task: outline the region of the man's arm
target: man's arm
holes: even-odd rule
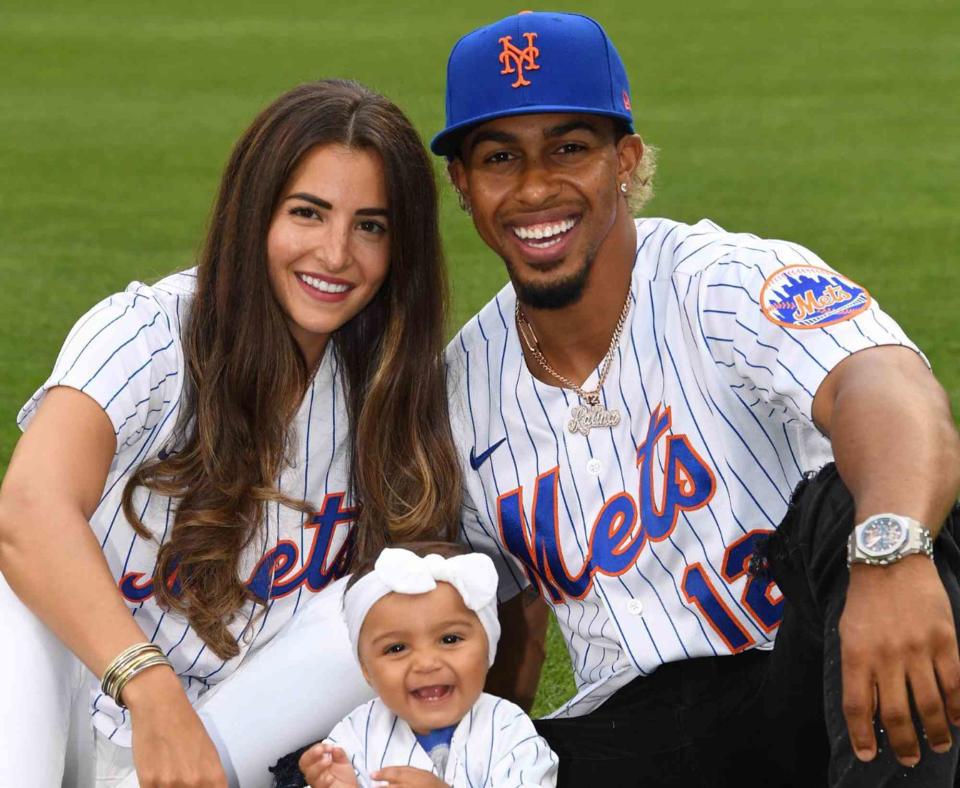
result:
[[[546,651],[546,638],[549,619],[549,608],[537,594],[533,586],[529,586],[518,594],[497,608],[502,632],[498,647],[496,659],[488,674],[485,689],[488,693],[511,700],[529,713],[533,704]]]
[[[949,601],[934,565],[926,556],[912,555],[886,568],[856,564],[851,570],[849,588],[840,626],[845,715],[855,753],[863,760],[871,760],[878,752],[872,725],[877,708],[898,761],[911,766],[920,760],[920,746],[911,719],[908,686],[932,749],[946,752],[952,741],[947,719],[960,725],[960,671],[956,627]],[[917,354],[906,348],[888,346],[859,351],[841,362],[827,376],[817,392],[813,406],[814,422],[830,437],[839,473],[854,497],[857,523],[874,514],[890,512],[918,519],[936,536],[960,489],[960,443],[945,393]]]

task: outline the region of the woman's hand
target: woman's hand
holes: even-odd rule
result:
[[[343,749],[327,743],[320,743],[305,751],[299,761],[299,766],[311,788],[356,788],[358,785],[353,768]]]
[[[227,779],[216,750],[203,725],[190,703],[175,673],[165,666],[155,666],[134,677],[121,693],[131,715],[134,765],[141,788],[227,788]]]
[[[384,788],[450,788],[431,772],[408,766],[396,766],[382,769],[370,775]]]

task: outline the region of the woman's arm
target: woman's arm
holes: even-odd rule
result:
[[[0,491],[0,570],[18,596],[96,676],[100,677],[111,660],[127,647],[146,639],[127,609],[88,521],[101,497],[115,449],[114,427],[96,401],[74,389],[59,386],[47,392],[32,422],[17,445]],[[133,678],[122,693],[131,714],[135,763],[142,788],[159,784],[171,785],[222,786],[227,785],[215,751],[173,671],[158,665]]]
[[[549,622],[549,607],[536,593],[531,585],[498,607],[498,615],[501,626],[501,635],[494,664],[488,673],[485,690],[490,694],[510,700],[529,713],[534,702],[546,651],[546,641]]]
[[[112,425],[95,401],[73,389],[55,388],[48,392],[32,424],[19,441],[0,490],[0,569],[20,598],[98,677],[121,650],[145,638],[126,608],[88,521],[99,501],[116,446]]]

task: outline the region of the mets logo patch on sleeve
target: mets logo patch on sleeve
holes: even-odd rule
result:
[[[869,307],[871,299],[869,293],[851,280],[833,271],[808,265],[791,265],[777,270],[766,279],[760,294],[760,306],[765,316],[774,323],[788,328],[799,329],[821,328],[845,321],[863,312]]]

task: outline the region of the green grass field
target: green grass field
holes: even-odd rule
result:
[[[164,2],[149,5],[95,0],[33,4],[13,0],[0,15],[0,473],[16,441],[15,412],[48,373],[64,336],[76,318],[95,302],[133,279],[150,280],[193,262],[222,165],[235,139],[262,105],[293,84],[324,76],[356,77],[397,100],[427,138],[442,126],[445,55],[459,34],[520,8],[505,2],[308,3]],[[960,234],[960,141],[960,16],[953,0],[786,0],[705,0],[650,4],[597,0],[562,10],[588,10],[609,30],[629,68],[638,130],[661,149],[657,196],[647,212],[688,221],[708,216],[726,228],[799,241],[864,285],[924,349],[959,412],[960,400],[960,319],[956,305],[960,282],[956,256]],[[443,223],[458,326],[506,280],[502,265],[481,244],[445,189]],[[556,631],[536,711],[553,708],[572,688]]]

